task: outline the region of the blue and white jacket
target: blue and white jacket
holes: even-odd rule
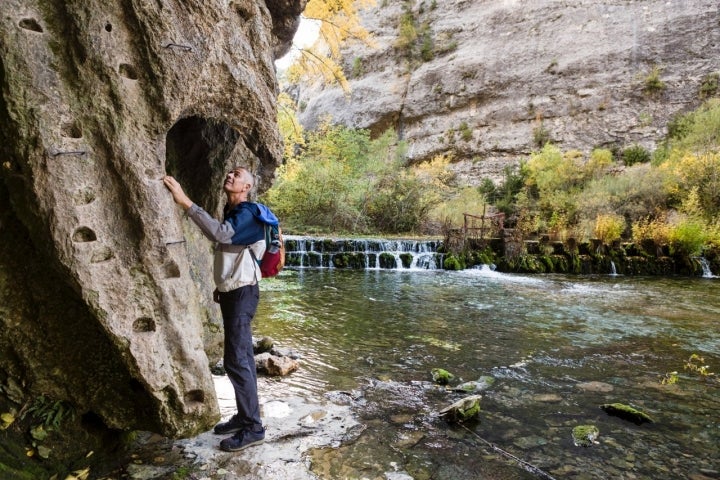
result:
[[[257,262],[261,259],[265,251],[265,232],[263,220],[278,221],[265,205],[249,202],[243,202],[230,209],[226,208],[222,223],[215,219],[195,203],[188,210],[188,215],[198,226],[206,237],[216,243],[214,251],[214,279],[217,289],[222,292],[230,291],[246,285],[256,284],[261,278],[261,273]]]

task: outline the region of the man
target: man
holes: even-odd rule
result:
[[[215,434],[235,434],[221,441],[220,448],[226,451],[237,451],[264,441],[265,430],[261,422],[257,389],[257,380],[252,341],[251,322],[258,307],[260,270],[256,260],[263,256],[265,248],[264,224],[257,218],[260,209],[257,204],[248,202],[248,196],[254,184],[253,175],[244,167],[235,167],[226,175],[223,188],[227,198],[222,223],[215,219],[189,199],[178,182],[171,176],[164,177],[163,182],[171,193],[175,202],[182,207],[207,238],[215,242],[214,277],[216,287],[212,298],[220,304],[224,328],[224,367],[235,391],[237,413],[226,422],[215,425]]]

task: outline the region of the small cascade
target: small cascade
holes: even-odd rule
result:
[[[617,276],[616,265],[615,267],[614,261],[611,260],[610,262],[611,270],[610,275],[613,276]]]
[[[702,268],[703,272],[703,278],[715,278],[711,271],[709,262],[706,258],[702,257],[696,257],[699,262]]]
[[[285,236],[286,262],[287,267],[308,268],[335,268],[377,270],[385,269],[396,270],[432,270],[442,268],[443,254],[436,252],[443,242],[436,240],[395,240],[373,239],[336,239],[294,236]]]

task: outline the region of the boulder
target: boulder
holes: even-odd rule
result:
[[[205,431],[220,418],[209,365],[221,355],[222,326],[218,308],[212,301],[210,244],[175,205],[161,180],[166,173],[176,176],[192,199],[215,215],[222,209],[221,180],[228,167],[241,162],[257,172],[259,191],[269,188],[283,153],[276,121],[275,55],[287,50],[305,0],[264,1],[172,0],[159,2],[82,0],[3,0],[0,21],[0,372],[0,412],[11,411],[43,394],[55,402],[70,402],[84,423],[95,431],[148,430],[179,438]],[[81,441],[81,434],[67,441]]]

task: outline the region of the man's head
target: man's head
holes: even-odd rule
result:
[[[254,178],[251,172],[244,167],[240,166],[236,166],[227,173],[223,186],[223,190],[226,194],[228,198],[228,203],[237,204],[243,201],[247,201],[249,193],[252,189],[254,185]]]

